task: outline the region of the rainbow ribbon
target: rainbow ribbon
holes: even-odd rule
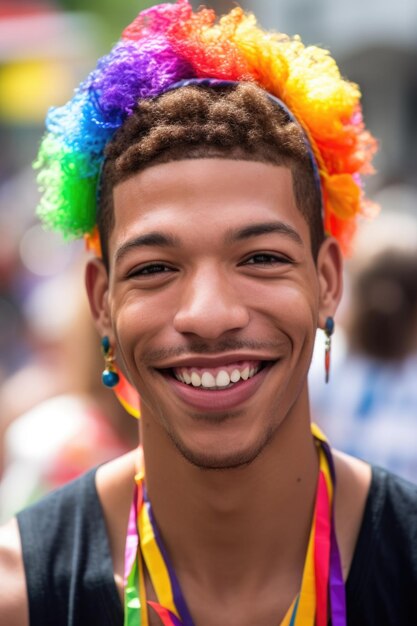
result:
[[[127,412],[135,418],[140,418],[140,402],[139,395],[135,388],[130,384],[121,371],[118,371],[119,377],[119,383],[113,389],[119,401]]]
[[[314,513],[309,539],[300,592],[289,608],[280,626],[328,626],[329,612],[332,626],[346,626],[346,613],[345,592],[339,551],[335,532],[334,517],[334,502],[335,472],[330,447],[319,429],[313,424],[312,429],[319,451],[319,472]],[[194,626],[177,578],[161,538],[146,491],[143,469],[136,477],[136,490],[130,513],[126,544],[125,567],[125,617],[124,626],[148,626],[148,605],[156,612],[164,626]],[[146,601],[144,579],[145,566],[157,598],[157,602]]]

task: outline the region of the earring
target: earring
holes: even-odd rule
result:
[[[119,376],[115,364],[115,360],[114,353],[109,340],[108,336],[104,336],[101,341],[102,352],[104,357],[105,363],[105,368],[102,373],[102,382],[104,386],[111,388],[115,387],[119,382]]]
[[[329,382],[331,359],[331,337],[334,332],[335,325],[333,317],[327,317],[324,330],[326,336],[325,345],[325,382],[327,383]]]

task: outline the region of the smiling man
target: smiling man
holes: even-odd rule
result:
[[[252,462],[273,439],[273,434],[291,412],[297,422],[308,420],[306,379],[316,329],[332,313],[340,291],[340,260],[337,246],[331,238],[324,243],[319,260],[322,288],[312,252],[308,223],[297,208],[289,167],[229,158],[223,158],[197,158],[154,165],[116,185],[114,192],[114,224],[109,240],[110,269],[106,270],[101,261],[91,263],[88,272],[89,292],[102,335],[110,335],[113,346],[117,340],[124,367],[141,396],[145,443],[147,436],[169,437],[181,454],[198,467],[215,468],[237,467]],[[175,97],[190,97],[179,93]]]
[[[416,622],[417,540],[417,489],[380,469],[335,452],[310,421],[307,377],[317,328],[323,330],[326,345],[324,375],[329,376],[332,321],[342,292],[342,250],[348,247],[358,216],[368,210],[359,175],[368,171],[375,144],[361,121],[358,87],[342,79],[327,52],[257,28],[254,19],[237,8],[217,23],[205,8],[194,14],[186,0],[142,12],[65,107],[51,111],[38,165],[45,194],[39,211],[45,223],[71,236],[85,235],[95,255],[87,265],[86,282],[92,313],[102,340],[105,365],[102,382],[114,388],[128,408],[140,395],[142,448],[97,469],[18,515],[2,532],[0,621],[11,626],[147,625],[186,626],[321,626],[404,625]]]

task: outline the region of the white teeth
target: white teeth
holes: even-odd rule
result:
[[[230,377],[227,371],[222,370],[217,374],[216,379],[216,386],[219,387],[225,387],[229,385],[230,383]]]
[[[230,381],[234,383],[238,382],[240,379],[240,372],[238,369],[234,369],[236,370],[233,370],[230,376]]]
[[[216,380],[212,374],[208,372],[204,372],[201,378],[201,385],[206,388],[211,388],[216,386]]]
[[[191,382],[192,386],[196,387],[200,387],[201,385],[201,379],[199,375],[195,372],[192,372],[191,377]]]
[[[230,374],[225,370],[220,370],[215,377],[211,372],[207,371],[200,374],[194,371],[191,372],[184,369],[182,371],[175,374],[177,379],[184,384],[191,385],[194,387],[203,387],[208,389],[228,387],[231,383],[237,383],[241,379],[245,381],[257,374],[260,369],[260,366],[252,367],[247,366],[242,370],[235,368]]]
[[[246,381],[249,377],[249,367],[245,367],[241,372],[240,375],[242,379]]]

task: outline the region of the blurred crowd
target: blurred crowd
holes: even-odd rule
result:
[[[31,346],[15,371],[6,376],[0,389],[0,512],[4,519],[50,490],[76,477],[93,466],[120,455],[138,445],[138,432],[136,420],[127,414],[111,391],[100,384],[103,364],[99,338],[90,318],[86,296],[83,290],[82,268],[84,264],[84,254],[73,260],[73,268],[35,286],[24,306],[25,335]]]
[[[90,322],[83,286],[82,269],[86,254],[81,244],[63,243],[56,235],[43,232],[33,215],[37,199],[35,176],[31,168],[42,131],[43,118],[50,103],[62,104],[93,64],[99,48],[100,22],[91,15],[62,12],[56,2],[0,0],[0,467],[0,521],[46,492],[89,468],[137,445],[137,424],[119,405],[111,392],[101,387],[102,361],[98,337]],[[330,384],[324,384],[324,338],[319,331],[310,374],[310,391],[315,419],[336,447],[387,467],[417,482],[417,187],[412,135],[417,130],[416,86],[408,82],[389,94],[410,94],[405,109],[400,108],[400,97],[381,108],[380,93],[368,91],[368,109],[375,120],[374,135],[383,135],[385,129],[396,129],[396,140],[409,132],[410,140],[403,163],[394,137],[382,148],[377,181],[373,194],[382,207],[381,218],[362,228],[354,254],[346,269],[346,294],[336,320],[337,328],[333,340]],[[354,62],[365,73],[367,64]],[[388,158],[395,158],[399,166],[394,168]],[[374,66],[369,66],[369,76],[375,76]],[[390,105],[389,117],[382,115]]]
[[[373,222],[363,226],[357,238],[355,253],[347,266],[344,302],[336,319],[337,326],[332,353],[331,379],[328,385],[323,384],[323,338],[318,336],[310,376],[310,393],[313,410],[313,418],[323,429],[335,447],[373,463],[387,468],[417,483],[417,218],[405,213],[385,211]]]
[[[64,242],[56,234],[43,232],[34,214],[38,196],[35,174],[32,165],[43,130],[44,115],[52,103],[61,104],[70,97],[75,84],[90,70],[98,55],[100,22],[89,14],[65,13],[53,2],[0,1],[0,366],[0,522],[47,491],[75,477],[90,467],[121,454],[137,445],[137,423],[121,407],[112,393],[101,386],[102,359],[99,338],[91,322],[83,286],[83,269],[86,253],[81,242]]]

